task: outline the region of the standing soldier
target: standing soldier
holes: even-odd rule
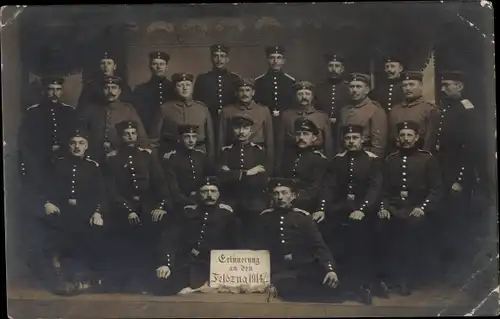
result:
[[[121,143],[121,137],[116,130],[116,124],[123,121],[133,121],[137,122],[138,140],[139,145],[144,148],[148,148],[148,143],[147,136],[141,121],[135,109],[131,105],[121,101],[121,92],[122,79],[115,76],[104,78],[103,94],[105,97],[105,102],[99,104],[95,104],[83,110],[80,115],[88,124],[91,152],[92,157],[102,164],[108,154],[113,154]]]
[[[359,125],[348,125],[342,128],[345,151],[336,155],[328,168],[322,198],[322,211],[313,214],[313,218],[321,223],[327,211],[326,222],[320,224],[327,244],[334,245],[332,249],[335,253],[341,269],[343,268],[347,277],[348,287],[360,292],[363,302],[371,305],[371,289],[370,285],[372,278],[371,263],[371,228],[374,214],[379,207],[382,188],[382,170],[380,157],[363,149],[362,140],[363,127]],[[381,292],[387,295],[387,288],[384,284]]]
[[[99,104],[103,102],[105,98],[102,91],[103,83],[104,78],[110,76],[116,76],[117,64],[115,55],[109,51],[105,51],[98,58],[99,68],[99,72],[86,82],[83,85],[83,87],[79,97],[77,107],[79,110],[84,107],[95,104]],[[121,101],[128,103],[132,102],[132,93],[130,88],[127,83],[122,83]]]
[[[389,115],[389,149],[393,149],[397,147],[396,143],[398,139],[398,134],[396,124],[405,121],[415,121],[419,126],[419,135],[421,138],[418,145],[421,148],[428,151],[432,151],[436,144],[436,135],[438,127],[439,117],[439,113],[436,106],[424,100],[423,95],[423,74],[419,71],[407,71],[404,75],[402,81],[402,87],[404,95],[404,101],[395,106],[391,111]]]
[[[113,206],[119,239],[118,258],[122,262],[120,266],[125,268],[126,275],[130,278],[129,288],[146,288],[141,284],[149,284],[151,279],[147,274],[153,260],[152,248],[159,239],[161,226],[167,220],[167,213],[172,210],[168,187],[163,177],[162,170],[157,157],[152,155],[150,149],[142,149],[138,144],[138,122],[132,121],[124,121],[116,124],[117,135],[121,138],[121,143],[117,151],[110,156],[107,171],[108,188]]]
[[[297,118],[294,123],[295,147],[293,154],[287,154],[282,160],[282,168],[281,173],[282,177],[294,179],[298,190],[296,202],[296,206],[300,208],[316,212],[320,206],[319,199],[323,178],[327,163],[327,159],[325,155],[315,148],[314,144],[318,138],[319,130],[312,120],[305,118]]]
[[[202,102],[208,107],[212,118],[215,122],[218,118],[219,113],[221,112],[224,106],[234,102],[234,94],[236,89],[236,85],[239,79],[238,75],[226,69],[226,65],[230,60],[229,56],[230,48],[224,45],[216,44],[210,47],[212,67],[212,70],[206,73],[200,74],[196,79],[194,89],[193,98]]]
[[[57,77],[46,77],[42,79],[42,83],[45,88],[44,98],[39,104],[35,104],[27,108],[20,125],[18,139],[18,144],[20,164],[20,171],[23,180],[27,182],[27,186],[33,190],[39,196],[45,182],[45,174],[50,167],[53,159],[65,152],[64,146],[69,137],[72,129],[76,123],[76,114],[73,107],[61,101],[64,79]]]
[[[283,46],[278,45],[266,47],[265,51],[269,68],[267,72],[261,75],[256,78],[255,88],[256,90],[255,101],[268,107],[271,111],[274,118],[278,117],[280,113],[289,108],[294,103],[292,86],[295,82],[294,78],[288,74],[282,71],[282,69],[286,61],[284,54],[285,54],[285,50]]]
[[[317,108],[328,114],[331,125],[333,142],[335,143],[339,142],[335,140],[337,130],[336,125],[340,108],[348,104],[350,98],[349,91],[349,87],[344,75],[345,71],[345,58],[338,54],[334,53],[332,54],[325,54],[325,59],[327,63],[327,67],[329,76],[328,79],[318,85],[316,89]],[[334,149],[336,149],[337,145],[334,145]]]
[[[220,202],[219,180],[215,177],[207,176],[199,187],[199,199],[197,204],[185,206],[177,222],[164,231],[161,242],[158,246],[158,262],[156,272],[158,279],[156,293],[164,295],[171,295],[179,292],[184,293],[191,292],[195,289],[208,285],[210,265],[210,250],[229,249],[238,249],[238,223],[232,208],[228,205]]]
[[[363,148],[379,156],[383,156],[384,154],[387,141],[387,117],[385,112],[379,104],[368,97],[370,90],[370,76],[365,74],[357,73],[351,73],[349,81],[349,87],[351,98],[351,102],[341,110],[340,115],[338,134],[340,141],[340,128],[349,125],[359,125],[363,127]],[[341,152],[344,147],[340,147]]]
[[[69,155],[56,158],[50,176],[50,185],[44,188],[44,198],[45,222],[48,227],[45,230],[50,239],[51,251],[53,255],[52,264],[56,273],[56,293],[65,294],[76,294],[86,291],[94,285],[99,283],[102,268],[104,239],[102,232],[103,220],[103,213],[105,209],[105,187],[99,164],[85,155],[88,148],[88,137],[84,129],[77,127],[69,139]]]
[[[393,107],[403,101],[404,96],[401,84],[402,78],[402,73],[404,69],[401,59],[394,56],[388,56],[384,58],[384,70],[386,77],[379,82],[377,81],[371,97],[381,105],[386,111],[388,115]]]
[[[149,81],[138,85],[133,92],[133,104],[137,111],[145,128],[153,149],[158,149],[160,137],[157,129],[161,121],[161,105],[166,102],[174,99],[174,89],[171,81],[167,77],[168,64],[170,57],[167,53],[160,51],[154,51],[149,54],[149,67],[152,75]]]
[[[218,136],[218,149],[220,150],[223,146],[231,144],[234,140],[233,133],[229,124],[231,118],[238,115],[245,114],[251,117],[253,122],[252,133],[250,137],[250,141],[262,147],[266,153],[267,161],[266,166],[269,170],[274,164],[274,139],[272,117],[270,112],[267,107],[256,103],[252,100],[255,94],[255,84],[253,80],[249,79],[241,79],[236,86],[236,96],[238,100],[236,103],[224,107],[221,112],[218,127],[219,131]]]
[[[272,195],[273,207],[262,211],[255,233],[254,249],[262,249],[269,250],[271,258],[271,266],[272,272],[271,276],[272,284],[277,290],[277,295],[284,299],[297,300],[326,296],[332,293],[329,289],[336,287],[338,283],[338,278],[334,269],[335,265],[332,255],[322,238],[321,234],[308,212],[294,207],[293,202],[297,196],[297,192],[293,180],[287,179],[275,179],[271,181],[269,189]]]
[[[244,239],[253,240],[247,235],[251,235],[250,231],[260,212],[266,208],[268,203],[266,194],[264,193],[267,186],[269,174],[267,170],[265,153],[262,147],[254,143],[250,139],[255,123],[249,115],[241,114],[231,117],[231,124],[235,142],[226,146],[222,147],[218,169],[221,182],[223,198],[228,203],[237,211],[243,226],[244,235]]]
[[[277,161],[276,165],[279,173],[282,164],[280,162],[286,157],[294,154],[296,144],[294,126],[295,120],[299,118],[306,118],[312,121],[319,130],[318,137],[315,142],[317,149],[323,150],[326,156],[330,158],[333,156],[333,151],[331,127],[328,116],[325,112],[316,109],[313,104],[314,94],[314,88],[313,84],[307,81],[302,81],[295,84],[293,88],[295,91],[296,100],[300,106],[285,111],[280,118],[277,131],[276,148],[276,155]]]
[[[387,242],[378,243],[382,250],[389,248],[390,259],[387,265],[391,277],[398,284],[402,295],[407,295],[411,293],[412,278],[418,281],[423,274],[422,269],[428,265],[427,246],[424,238],[428,235],[426,224],[427,215],[434,213],[439,206],[443,191],[441,176],[437,160],[427,151],[421,150],[417,147],[419,127],[416,122],[409,121],[396,124],[399,142],[398,146],[399,150],[389,155],[385,161],[383,171],[383,200],[378,217],[385,220],[386,229],[384,233]]]
[[[162,137],[174,136],[178,136],[177,126],[185,124],[197,126],[198,130],[197,148],[206,152],[209,159],[210,164],[213,164],[214,152],[214,130],[211,115],[206,105],[199,101],[193,100],[193,74],[177,73],[172,76],[172,80],[175,87],[176,99],[165,103],[161,106],[163,119],[159,131]],[[165,147],[170,148],[167,144]]]
[[[170,185],[173,194],[178,194],[174,200],[177,207],[184,207],[185,205],[192,204],[195,199],[197,189],[201,181],[208,173],[209,168],[207,155],[203,151],[196,148],[198,136],[198,130],[197,126],[191,125],[179,125],[178,130],[180,138],[179,144],[177,148],[173,150],[166,150],[166,152],[161,151],[162,165],[166,178]]]

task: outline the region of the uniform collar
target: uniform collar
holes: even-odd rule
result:
[[[401,156],[410,156],[418,152],[418,147],[414,146],[413,148],[407,149],[399,149],[399,154],[400,152]]]
[[[393,85],[401,83],[402,79],[401,81],[401,76],[398,77],[393,79],[391,79],[387,78],[387,83],[389,84],[393,84]]]
[[[176,105],[182,107],[187,106],[185,107],[189,107],[192,106],[194,102],[192,98],[187,100],[183,100],[177,99],[176,101]]]
[[[302,154],[311,153],[315,150],[314,147],[315,146],[310,146],[306,148],[301,148],[296,145],[295,146],[297,153],[298,154]]]
[[[315,112],[316,110],[314,106],[312,105],[309,106],[305,108],[301,107],[299,107],[296,111],[298,115],[308,114],[311,114]]]
[[[424,100],[423,96],[420,97],[414,100],[410,101],[409,102],[405,100],[404,104],[402,105],[405,107],[412,107],[423,102],[424,102]]]
[[[247,105],[245,105],[240,102],[239,101],[236,105],[239,109],[244,110],[248,110],[252,109],[254,105],[254,101],[253,100]]]
[[[270,76],[279,75],[283,74],[283,69],[279,70],[280,71],[276,71],[274,70],[269,68],[267,72],[267,74],[272,75]]]
[[[361,156],[360,155],[365,152],[362,150],[358,150],[360,151],[347,151],[347,153],[346,153],[349,158]]]
[[[365,98],[365,99],[356,104],[357,103],[352,103],[352,106],[356,107],[354,108],[359,108],[364,106],[370,103],[371,103],[371,99],[368,97]]]
[[[125,144],[122,144],[119,149],[120,149],[120,153],[125,154],[132,154],[138,151],[138,147],[136,143],[134,146],[129,146]]]
[[[341,76],[337,78],[328,78],[327,81],[329,84],[334,85],[338,85],[344,82],[345,81],[343,76]]]
[[[242,143],[238,141],[235,141],[233,145],[238,148],[247,148],[252,146],[252,145],[251,141],[247,141],[246,143]]]
[[[225,68],[221,69],[213,67],[212,70],[212,72],[216,74],[220,74],[223,75],[228,73],[229,71]]]
[[[111,102],[105,102],[107,103],[107,107],[112,108],[110,109],[115,109],[119,107],[120,105],[121,107],[121,102],[118,98],[118,100]]]
[[[151,82],[155,83],[164,82],[168,81],[168,78],[166,77],[161,77],[154,75],[152,75],[150,81]]]

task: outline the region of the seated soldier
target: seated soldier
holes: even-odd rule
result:
[[[327,244],[334,246],[333,250],[340,269],[345,278],[344,282],[349,289],[359,290],[362,301],[371,305],[371,294],[370,283],[372,279],[371,270],[371,254],[370,247],[371,239],[370,235],[373,224],[374,217],[379,205],[382,186],[382,179],[381,162],[377,155],[363,149],[362,137],[363,127],[359,125],[346,125],[342,129],[345,151],[336,155],[328,168],[325,180],[323,208],[327,213],[326,220],[320,226]],[[382,287],[381,293],[386,293],[386,287]]]
[[[100,283],[102,260],[102,249],[104,244],[102,231],[103,221],[102,213],[105,207],[104,182],[98,163],[85,156],[88,146],[88,136],[84,129],[77,128],[70,138],[69,143],[69,154],[55,159],[53,169],[47,176],[47,180],[51,180],[51,185],[45,189],[45,209],[47,229],[53,256],[53,263],[56,273],[56,293],[65,294],[76,294],[86,291],[94,285]]]
[[[231,207],[220,202],[219,182],[216,177],[208,176],[203,181],[199,188],[199,198],[196,205],[187,205],[175,223],[170,224],[163,234],[158,250],[158,266],[155,272],[158,278],[155,290],[157,294],[166,295],[188,292],[207,284],[209,279],[210,263],[210,250],[225,249],[234,249],[238,247],[238,222]]]
[[[380,219],[384,219],[383,225],[385,229],[383,233],[384,237],[387,241],[378,246],[385,250],[389,247],[389,258],[386,265],[389,275],[399,285],[401,295],[409,295],[411,291],[411,285],[415,284],[421,280],[418,276],[423,274],[426,258],[425,244],[427,215],[433,213],[438,206],[443,194],[443,189],[441,176],[437,161],[433,155],[427,151],[421,150],[416,146],[420,137],[418,133],[418,124],[411,121],[398,123],[397,127],[399,144],[398,145],[399,150],[386,157],[383,170],[383,200],[381,209],[378,215]]]
[[[282,166],[281,177],[295,179],[298,190],[297,198],[295,202],[296,206],[303,209],[313,211],[317,211],[320,206],[319,197],[319,193],[327,164],[327,158],[318,150],[316,150],[316,141],[320,132],[314,122],[305,118],[297,118],[294,123],[294,128],[296,145],[295,149],[294,156],[289,155],[281,160]]]
[[[176,207],[182,209],[185,205],[196,204],[196,193],[198,185],[208,173],[208,156],[201,150],[196,148],[198,135],[198,129],[196,125],[178,125],[178,130],[180,137],[179,145],[176,149],[167,151],[161,152],[162,164],[166,179],[169,183],[172,194],[177,194],[174,203]]]
[[[315,222],[311,218],[309,212],[293,207],[293,202],[298,194],[292,179],[275,179],[271,181],[270,190],[272,192],[273,208],[266,209],[262,212],[255,231],[254,249],[269,250],[271,258],[271,283],[276,288],[278,296],[284,299],[297,300],[313,299],[330,296],[331,292],[328,288],[335,288],[338,283],[337,275],[334,270],[334,262],[331,252],[324,242]]]
[[[222,151],[220,156],[219,173],[222,189],[222,194],[224,201],[230,204],[238,213],[245,234],[245,239],[249,239],[246,235],[250,235],[251,225],[258,217],[261,211],[268,207],[267,194],[265,194],[265,190],[268,180],[268,174],[266,170],[266,154],[262,147],[248,140],[252,134],[254,122],[251,117],[245,114],[240,114],[233,117],[231,120],[235,143],[222,147]]]
[[[116,225],[116,233],[118,260],[121,260],[120,268],[124,273],[117,275],[125,275],[129,281],[122,279],[127,289],[145,291],[148,283],[153,279],[149,275],[148,269],[154,262],[154,245],[159,240],[161,229],[166,222],[168,212],[172,211],[169,189],[164,179],[161,167],[157,158],[151,154],[151,150],[140,148],[137,144],[137,123],[133,121],[125,121],[117,124],[116,129],[123,142],[117,151],[110,155],[107,170],[107,181],[113,207],[114,221]]]

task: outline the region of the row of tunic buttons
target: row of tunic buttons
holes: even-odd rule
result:
[[[244,149],[242,145],[240,155],[240,169],[243,169],[244,167]]]
[[[222,85],[222,77],[220,74],[218,77],[218,89],[219,105],[218,110],[221,111],[222,109],[223,104],[222,97],[223,86]]]
[[[297,171],[298,166],[300,158],[302,155],[302,153],[299,153],[297,158],[296,159],[294,164],[293,173],[294,177],[296,177]]]
[[[335,103],[335,97],[336,89],[336,85],[332,85],[332,95],[331,100],[332,98],[331,105],[332,103],[331,110],[331,117],[334,117]]]
[[[348,189],[349,187],[348,193],[352,195],[353,193],[353,180],[354,162],[354,157],[351,157],[349,164],[349,182]]]
[[[208,212],[206,212],[205,215],[204,219],[204,223],[203,223],[201,228],[200,235],[199,239],[197,243],[198,243],[199,246],[203,240],[204,230],[205,229],[208,218]]]
[[[130,171],[131,169],[132,175],[132,181],[135,188],[136,189],[138,189],[137,181],[135,172],[135,168],[131,165],[133,165],[133,160],[132,162],[133,156],[131,155],[129,155],[129,163],[131,166]]]
[[[159,103],[160,105],[163,104],[163,83],[160,81],[158,85],[159,91]]]
[[[407,193],[407,189],[406,180],[407,182],[406,175],[407,175],[406,170],[407,166],[406,164],[407,160],[407,156],[403,156],[402,159],[402,189],[401,198],[402,200],[406,200],[407,195],[404,195]]]
[[[451,105],[448,105],[442,112],[440,116],[440,120],[438,128],[437,138],[436,149],[439,150],[440,146],[440,139],[442,128],[443,123],[446,111],[450,108]]]
[[[192,179],[195,180],[196,178],[196,172],[194,163],[193,159],[190,154],[189,157],[188,155],[189,160],[192,170]]]
[[[278,86],[277,79],[274,75],[273,79],[274,83],[273,81],[275,91],[274,92],[274,98],[276,105],[277,108],[278,104]]]
[[[106,117],[106,121],[107,121],[105,125],[105,140],[107,141],[109,131],[109,127],[108,126],[111,122],[111,114],[110,110],[107,110]]]
[[[281,243],[284,244],[286,243],[285,239],[284,228],[284,216],[281,216],[280,224],[280,228],[281,234],[280,232],[281,238]]]
[[[392,96],[393,84],[391,84],[389,85],[388,100],[388,111],[392,110],[391,109],[392,103]]]
[[[72,174],[72,182],[71,180],[72,184],[71,189],[72,189],[71,192],[73,196],[74,196],[76,192],[75,190],[76,184],[75,186],[76,174],[76,164],[73,165]]]
[[[54,107],[50,109],[52,117],[53,133],[52,137],[53,139],[53,144],[56,145],[57,143],[57,125],[55,113]]]

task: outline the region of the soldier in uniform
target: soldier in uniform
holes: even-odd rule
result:
[[[184,124],[178,126],[178,130],[180,138],[179,144],[177,148],[173,150],[168,150],[161,153],[162,165],[166,178],[170,185],[172,194],[178,194],[174,200],[176,208],[181,208],[189,204],[194,204],[197,189],[202,179],[209,174],[209,169],[207,154],[196,148],[198,132],[198,126]]]
[[[136,109],[146,130],[152,148],[157,149],[159,145],[160,136],[157,130],[161,120],[161,105],[166,102],[174,99],[174,87],[172,83],[167,77],[168,64],[170,57],[167,53],[160,51],[154,51],[149,53],[149,66],[152,74],[150,79],[146,82],[138,85],[133,92],[133,105]]]
[[[146,133],[142,123],[133,106],[121,101],[121,92],[122,79],[115,76],[104,78],[104,84],[103,91],[106,101],[102,103],[92,105],[83,109],[79,116],[87,122],[89,133],[91,152],[92,157],[103,165],[107,155],[115,153],[122,140],[119,134],[116,130],[116,124],[123,121],[132,121],[137,122],[138,140],[139,145],[144,148],[148,148],[148,141]]]
[[[328,288],[336,287],[338,283],[338,278],[334,268],[335,264],[331,253],[324,241],[315,223],[308,212],[294,207],[293,202],[298,194],[292,179],[275,179],[271,181],[269,189],[272,195],[273,207],[262,211],[255,233],[254,249],[262,249],[269,250],[271,258],[271,279],[279,297],[291,300],[301,300],[312,298],[323,297],[331,293]]]
[[[401,84],[404,67],[401,59],[395,56],[386,56],[384,59],[384,70],[386,77],[375,84],[375,87],[371,94],[372,99],[378,102],[386,111],[388,115],[393,107],[404,100],[404,96]]]
[[[345,78],[345,61],[344,57],[336,53],[331,54],[325,54],[325,58],[329,76],[326,80],[317,85],[316,90],[316,107],[328,114],[330,121],[333,135],[334,149],[338,148],[334,145],[337,144],[335,132],[337,131],[336,124],[338,117],[340,108],[348,104],[350,97],[348,84]]]
[[[202,102],[207,106],[214,122],[218,119],[219,114],[224,106],[234,102],[235,98],[234,94],[240,77],[226,68],[227,63],[230,61],[229,54],[231,49],[227,46],[219,44],[215,44],[210,47],[212,67],[213,67],[211,71],[199,75],[196,79],[194,87],[193,98]]]
[[[349,81],[349,87],[351,98],[351,102],[340,111],[340,116],[338,134],[340,141],[340,128],[349,125],[359,125],[363,127],[363,148],[379,156],[383,156],[384,154],[387,141],[387,117],[385,112],[379,104],[368,97],[370,89],[370,76],[365,74],[357,73],[351,73]],[[340,145],[340,151],[343,151],[343,145]]]
[[[163,173],[158,158],[152,154],[151,150],[141,148],[138,143],[138,123],[134,121],[124,121],[116,124],[116,130],[122,141],[116,153],[110,156],[106,171],[107,184],[113,207],[113,217],[118,237],[117,250],[118,256],[117,260],[121,261],[120,266],[130,280],[128,288],[133,289],[148,289],[144,285],[150,284],[153,278],[147,275],[155,257],[152,248],[159,239],[161,229],[165,224],[168,217],[173,213],[168,186],[163,177]]]
[[[69,138],[72,129],[76,123],[77,117],[73,107],[61,101],[64,79],[57,77],[46,77],[42,79],[42,83],[45,88],[44,98],[39,104],[35,104],[28,107],[24,114],[19,128],[18,143],[20,171],[22,180],[26,182],[26,186],[39,196],[45,182],[44,177],[45,172],[51,167],[53,159],[60,156],[66,152],[65,145]]]
[[[164,231],[161,242],[158,246],[158,261],[156,271],[158,279],[156,293],[164,295],[171,295],[179,292],[187,293],[208,284],[210,263],[210,250],[225,249],[234,249],[238,247],[238,222],[232,207],[220,201],[219,182],[215,176],[207,176],[199,187],[199,199],[196,204],[185,206],[177,221],[173,223]]]
[[[77,107],[79,110],[84,107],[94,104],[99,104],[103,102],[104,98],[102,88],[104,84],[103,81],[105,77],[118,75],[116,74],[117,66],[116,57],[111,51],[105,51],[98,57],[99,69],[99,73],[95,75],[90,79],[84,83],[78,100]],[[128,84],[122,83],[121,90],[122,88],[121,101],[128,103],[132,103],[132,92]]]
[[[398,139],[398,133],[396,127],[397,123],[408,121],[415,121],[419,126],[419,134],[420,138],[418,147],[431,152],[435,147],[439,118],[439,113],[436,106],[424,100],[422,95],[423,87],[423,74],[419,71],[407,71],[404,75],[402,81],[402,87],[404,95],[404,101],[396,105],[389,113],[389,150],[397,148],[396,143]]]
[[[328,162],[326,156],[318,150],[316,150],[314,145],[320,132],[314,122],[306,118],[297,118],[294,123],[295,141],[296,141],[295,152],[283,158],[282,165],[281,176],[285,178],[291,178],[295,180],[298,191],[294,206],[307,210],[317,211],[319,207],[319,195],[321,188],[326,167]]]
[[[252,134],[250,137],[250,141],[262,147],[266,154],[267,160],[266,167],[269,169],[273,167],[274,159],[274,139],[272,117],[270,112],[267,107],[254,102],[253,98],[255,94],[255,84],[253,80],[249,79],[241,79],[236,86],[236,95],[238,102],[224,107],[221,112],[219,121],[218,145],[219,149],[232,143],[234,138],[230,123],[231,118],[237,115],[245,114],[251,117],[254,123],[252,127]]]
[[[77,127],[69,139],[69,155],[56,158],[53,167],[50,171],[50,182],[44,189],[44,204],[46,231],[49,238],[52,261],[56,276],[56,283],[55,292],[62,294],[76,294],[86,291],[99,281],[102,274],[99,269],[104,261],[102,257],[104,241],[102,230],[103,222],[103,213],[106,207],[105,186],[99,165],[94,161],[85,155],[88,148],[88,137],[84,129]]]
[[[265,51],[267,58],[269,68],[267,72],[257,77],[255,84],[255,101],[268,107],[272,113],[273,117],[276,118],[280,115],[280,113],[289,108],[294,102],[294,93],[292,87],[295,82],[294,78],[288,74],[282,71],[282,69],[286,61],[285,56],[285,50],[283,46],[278,45],[276,46],[270,46],[266,47]]]
[[[244,235],[245,239],[252,240],[250,230],[252,229],[252,225],[257,219],[261,211],[268,207],[268,199],[265,193],[269,176],[267,169],[265,151],[260,145],[256,144],[250,140],[253,130],[255,124],[251,116],[243,114],[232,116],[231,123],[235,142],[226,146],[222,147],[219,165],[218,166],[218,173],[221,183],[222,192],[224,201],[228,203],[237,211],[243,227]]]
[[[299,118],[306,118],[312,121],[319,130],[317,138],[314,145],[317,149],[323,150],[326,156],[330,158],[333,156],[332,136],[330,122],[328,116],[325,112],[316,109],[313,104],[314,92],[314,87],[312,83],[305,81],[297,82],[293,87],[296,93],[296,99],[301,106],[289,109],[284,112],[280,118],[277,133],[276,145],[277,171],[279,175],[282,163],[280,162],[285,158],[294,154],[296,144],[294,126],[295,120]]]
[[[177,126],[184,124],[194,125],[198,127],[198,136],[196,148],[200,149],[207,153],[210,164],[213,164],[214,154],[214,130],[211,116],[209,110],[206,105],[199,101],[193,99],[193,74],[177,73],[172,76],[172,80],[175,87],[177,98],[169,102],[164,103],[161,107],[162,111],[162,123],[158,130],[162,137],[177,136]]]
[[[428,247],[432,244],[425,241],[427,235],[427,216],[434,213],[438,207],[443,193],[441,174],[436,158],[427,151],[417,148],[417,142],[420,137],[418,123],[411,121],[406,121],[397,124],[399,144],[399,150],[389,155],[385,161],[383,171],[383,200],[378,215],[385,229],[383,235],[387,241],[379,243],[381,250],[389,250],[389,259],[386,265],[389,275],[399,287],[401,295],[409,295],[412,290],[412,286],[421,281],[428,265]]]
[[[373,220],[380,203],[382,187],[382,162],[378,156],[363,149],[362,140],[363,127],[359,125],[348,125],[342,128],[345,151],[336,155],[328,168],[322,195],[322,211],[312,217],[320,223],[327,211],[326,221],[320,225],[327,243],[334,246],[335,257],[339,264],[339,268],[345,275],[348,288],[359,292],[363,302],[371,304],[371,282],[373,278],[371,268],[371,252],[370,248]],[[383,286],[381,291],[385,296],[388,290]]]

